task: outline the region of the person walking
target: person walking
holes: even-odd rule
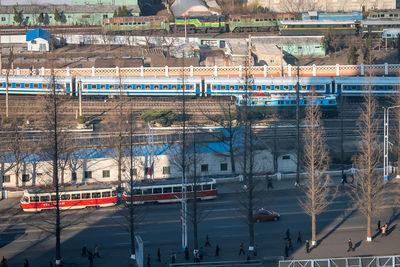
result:
[[[387,235],[386,230],[387,232],[387,225],[386,224],[382,226],[381,229],[381,235],[382,237]]]
[[[241,255],[243,253],[244,256],[245,254],[243,247],[243,243],[241,241],[240,246],[239,255]]]
[[[293,246],[292,241],[289,237],[288,244],[288,246],[289,250],[293,250]]]
[[[146,260],[147,264],[147,267],[150,267],[150,254],[147,254]]]
[[[1,265],[3,267],[8,267],[7,259],[3,256],[2,258]]]
[[[87,249],[85,245],[82,247],[82,248],[81,252],[82,256],[86,256],[86,253]]]
[[[93,255],[91,251],[89,249],[87,252],[88,254],[89,266],[93,266]]]
[[[205,247],[209,246],[210,248],[211,246],[210,239],[208,235],[206,236]]]
[[[288,240],[290,239],[290,230],[289,227],[286,231],[286,235],[285,239]]]
[[[273,189],[272,179],[268,176],[270,175],[266,175],[267,181],[267,190]]]
[[[377,229],[376,229],[378,232],[381,231],[381,222],[382,221],[378,220],[377,227]]]
[[[288,255],[289,249],[286,243],[285,245],[285,249],[284,250],[285,254],[285,258],[288,258]]]
[[[297,243],[302,243],[302,240],[301,233],[299,230],[297,238]]]
[[[174,253],[172,253],[171,258],[171,262],[172,264],[176,262],[176,254]]]
[[[215,256],[219,256],[219,254],[220,248],[218,244],[216,246]]]
[[[97,244],[96,243],[94,250],[94,257],[99,257],[97,258],[101,257],[99,255],[99,249]]]
[[[27,259],[25,259],[24,263],[24,267],[29,267],[29,263]]]
[[[189,250],[188,246],[186,246],[184,251],[185,257],[186,262],[188,259],[189,261]]]
[[[306,249],[306,253],[309,253],[310,251],[310,249],[309,240],[306,240],[306,247],[305,245]]]
[[[348,248],[347,252],[354,250],[353,249],[353,244],[351,238],[348,240]]]
[[[160,250],[158,247],[157,254],[157,261],[160,262],[161,262],[161,255]]]

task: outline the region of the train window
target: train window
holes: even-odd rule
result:
[[[45,202],[49,201],[49,196],[40,196],[40,202]]]
[[[175,89],[173,90],[177,89],[177,86],[176,85],[172,85],[171,88],[171,89]]]
[[[316,90],[316,85],[311,85],[310,88],[310,90]]]
[[[152,194],[152,189],[150,188],[146,189],[143,189],[143,195],[147,195]]]
[[[211,184],[205,184],[207,185],[203,185],[203,190],[211,190]]]
[[[111,196],[111,192],[109,191],[107,192],[102,192],[102,198],[107,198]]]
[[[126,84],[126,89],[133,89],[133,85],[129,85],[131,84],[127,85]]]
[[[266,88],[266,90],[271,90],[271,86],[269,85],[267,85]]]
[[[389,90],[393,90],[394,89],[393,85],[389,85],[388,88]]]
[[[159,89],[159,85],[154,85],[154,89],[157,90]]]
[[[217,89],[217,85],[213,85],[213,88],[214,90]]]
[[[221,90],[225,90],[226,88],[226,86],[225,85],[221,85]]]
[[[189,84],[189,89],[193,89],[194,88],[192,84],[190,86]]]
[[[27,83],[25,83],[24,86],[24,88],[29,88],[31,86]]]
[[[39,202],[39,196],[31,196],[30,198],[30,202]]]
[[[141,85],[136,85],[136,89],[140,89],[138,90],[142,89]]]
[[[201,185],[197,185],[193,187],[197,192],[200,192],[202,189]]]
[[[56,201],[57,200],[57,196],[55,195],[51,195],[51,201]]]
[[[284,101],[283,100],[279,100],[278,103],[279,105],[284,104]]]
[[[92,193],[92,198],[100,198],[101,195],[100,192],[95,192],[97,193]]]
[[[296,104],[296,102],[297,101],[293,100],[292,99],[291,104]]]
[[[381,86],[378,86],[378,90],[384,90],[384,86],[383,85],[379,85]]]
[[[243,90],[244,88],[244,86],[240,85],[239,88],[239,90]]]
[[[109,89],[112,89],[110,90],[114,89],[114,85],[110,84],[109,87]]]
[[[357,88],[357,86],[353,85],[351,86],[351,90],[356,90]]]
[[[83,89],[88,89],[88,85],[86,84],[84,84],[83,87]]]
[[[231,85],[229,87],[230,90],[234,90],[235,88],[235,86]]]
[[[182,187],[178,186],[179,187],[173,187],[173,192],[182,192]]]
[[[172,191],[172,187],[165,187],[164,189],[163,187],[163,191],[164,195],[166,193],[171,193]]]
[[[47,84],[42,84],[42,89],[48,89],[49,87],[49,85]]]
[[[192,192],[193,191],[193,187],[190,185],[188,186],[186,186],[186,191],[188,192]]]
[[[166,89],[168,89],[168,85],[162,85],[162,89],[168,90]]]
[[[141,195],[142,194],[142,190],[140,189],[133,189],[133,195]]]
[[[162,192],[162,188],[154,188],[153,190],[153,194],[161,194]]]
[[[151,88],[150,85],[145,85],[145,89],[150,89]]]
[[[333,100],[329,100],[329,104],[335,104],[335,101]]]
[[[290,104],[290,101],[285,101],[285,104]]]
[[[33,88],[39,88],[39,84],[34,83],[33,86]]]
[[[262,86],[256,86],[257,91],[258,90],[261,90],[262,88]]]
[[[15,86],[15,88],[21,88],[21,84],[20,83],[16,83]]]
[[[81,199],[81,194],[79,193],[75,194],[71,194],[71,199],[73,200],[77,200]]]
[[[70,200],[70,194],[64,194],[62,195],[61,196],[61,200]]]
[[[211,184],[211,188],[215,190],[216,188],[217,190],[217,188],[216,184]]]
[[[91,197],[90,193],[82,193],[82,199],[90,199]]]
[[[100,85],[100,89],[106,89],[106,85],[102,84]]]
[[[284,90],[288,90],[289,88],[290,87],[286,85],[282,88],[284,88]]]

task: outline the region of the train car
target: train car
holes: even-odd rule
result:
[[[200,16],[178,17],[175,18],[175,22],[174,31],[177,32],[184,32],[186,27],[187,32],[194,33],[207,33],[216,32],[221,33],[226,32],[226,21],[225,16],[219,15],[212,15],[208,16]]]
[[[8,94],[27,94],[29,95],[48,94],[52,92],[55,87],[56,93],[63,94],[74,94],[73,78],[69,76],[44,76],[34,75],[30,76],[16,75],[8,75]],[[7,79],[5,75],[0,75],[0,94],[5,94],[7,90],[6,81]]]
[[[81,209],[89,207],[107,207],[116,205],[117,199],[116,189],[111,186],[88,186],[75,187],[59,191],[59,206],[61,210],[72,209]],[[57,195],[56,195],[55,191],[47,191],[40,189],[26,189],[20,201],[20,205],[23,211],[34,212],[56,208]]]
[[[369,20],[373,20],[392,19],[396,20],[400,19],[400,10],[398,9],[394,9],[396,10],[371,10],[367,12],[367,14],[366,18]]]
[[[156,203],[160,203],[179,202],[182,198],[182,179],[165,179],[167,180],[162,180],[150,182],[136,183],[133,187],[132,195],[133,199],[133,204]],[[199,178],[196,182],[196,199],[205,200],[215,199],[217,196],[216,180],[211,178]],[[131,193],[129,183],[125,183],[124,187],[123,198],[127,204],[131,204]],[[193,199],[194,197],[193,182],[187,182],[186,187],[187,199]]]
[[[364,18],[361,12],[326,12],[308,11],[310,12],[306,12],[302,13],[302,20],[349,20],[360,21]]]
[[[335,77],[334,82],[335,90],[340,94],[344,96],[362,96],[367,95],[371,90],[371,94],[377,96],[381,96],[397,94],[400,87],[400,77]]]
[[[296,20],[296,14],[280,13],[267,13],[265,14],[241,15],[231,15],[228,21],[229,29],[230,32],[275,32],[279,31],[280,21],[283,20]]]
[[[361,23],[361,28],[360,32],[363,37],[371,36],[374,37],[380,37],[382,34],[384,29],[400,28],[400,20],[363,20]]]
[[[245,107],[245,106],[252,107],[252,111],[256,111],[264,113],[266,116],[273,115],[277,115],[281,117],[291,116],[295,115],[297,99],[295,93],[274,94],[270,93],[265,93],[262,95],[258,94],[258,95],[247,96],[239,95],[235,96],[235,104],[239,109]],[[324,117],[333,117],[337,115],[337,100],[335,95],[323,95],[319,94],[312,96],[305,94],[299,94],[299,105],[302,110],[309,105],[319,105],[322,113]]]
[[[297,82],[299,82],[299,93],[309,93],[311,89],[318,93],[331,93],[332,77],[252,77],[247,79],[243,77],[204,77],[204,92],[207,96],[230,95],[238,95],[260,93],[292,93],[296,91]],[[246,91],[246,83],[248,87]]]
[[[164,16],[142,16],[138,17],[135,16],[131,17],[122,17],[104,18],[102,26],[104,34],[111,33],[143,32],[154,33],[162,32],[168,33],[170,29],[170,26],[168,18]]]
[[[202,84],[201,77],[185,77],[184,79],[181,77],[116,77],[88,76],[80,76],[76,78],[76,86],[83,95],[88,95],[95,96],[99,95],[104,96],[124,94],[122,95],[143,96],[165,96],[182,95],[184,87],[185,89],[185,94],[193,96],[202,96]]]
[[[357,23],[353,20],[319,20],[315,21],[309,20],[307,21],[281,21],[280,32],[281,36],[322,36],[329,31],[333,31],[337,35],[358,35],[358,28]]]

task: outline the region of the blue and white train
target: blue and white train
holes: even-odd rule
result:
[[[73,77],[69,76],[53,76],[54,78],[50,76],[30,76],[8,75],[8,93],[11,94],[33,94],[31,95],[46,94],[52,92],[54,86],[57,93],[63,93],[72,95],[74,92],[74,88]],[[6,76],[0,76],[0,94],[5,94],[7,89],[6,85],[7,81]]]

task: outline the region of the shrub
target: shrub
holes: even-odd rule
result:
[[[83,124],[86,122],[86,117],[82,115],[78,116],[77,119],[78,123]]]

